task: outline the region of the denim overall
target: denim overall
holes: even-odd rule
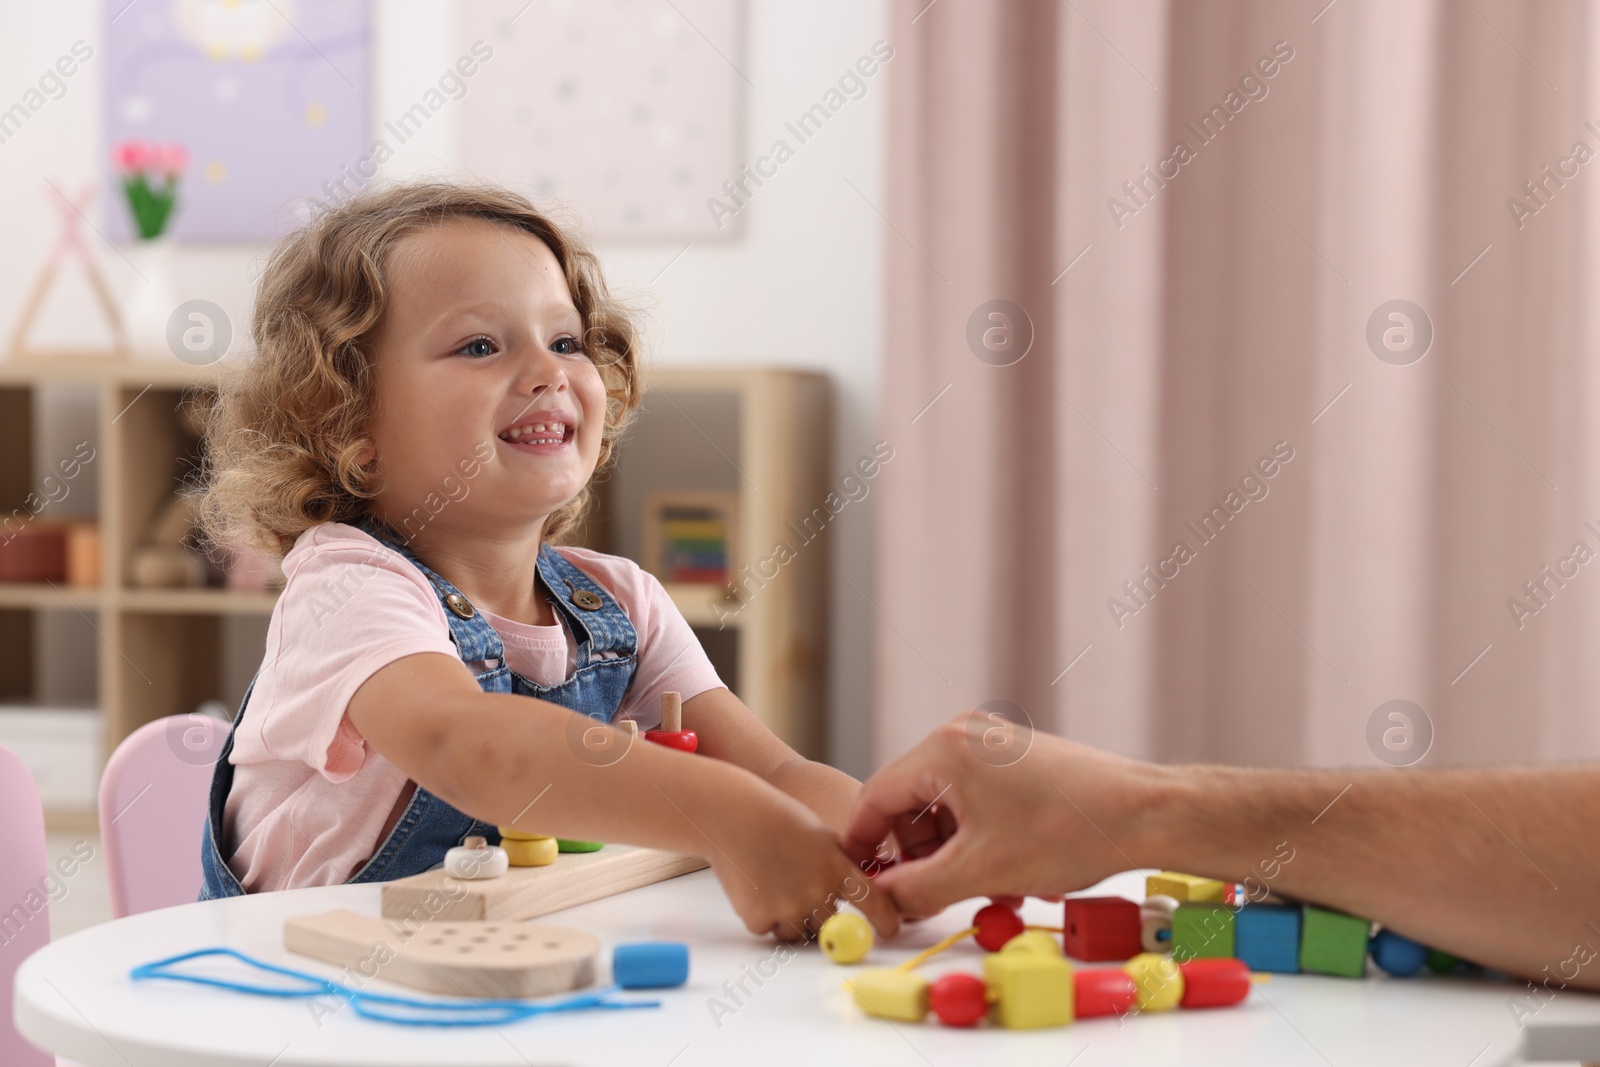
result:
[[[636,668],[637,634],[629,618],[607,591],[547,544],[540,546],[536,567],[552,604],[571,632],[577,645],[574,675],[560,685],[545,687],[529,681],[506,667],[502,638],[449,582],[426,566],[387,526],[369,518],[354,524],[406,557],[431,581],[444,607],[453,643],[485,692],[520,694],[555,703],[600,721],[609,722],[619,710]],[[441,866],[446,851],[471,835],[483,835],[492,845],[501,841],[497,828],[466,815],[418,785],[407,807],[374,855],[347,880],[351,884],[393,880]],[[202,845],[203,884],[199,900],[245,894],[221,852],[224,810],[235,772],[229,760],[237,728],[251,696],[248,689],[215,766]],[[596,658],[606,652],[616,653],[613,658]],[[480,672],[475,667],[493,664]]]

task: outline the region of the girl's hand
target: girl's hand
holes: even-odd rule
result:
[[[707,857],[733,907],[752,934],[772,934],[782,941],[808,940],[816,937],[822,923],[845,901],[861,910],[882,937],[892,936],[899,928],[899,913],[889,894],[880,890],[840,848],[837,837],[806,806],[774,789],[761,791],[760,799],[742,797],[738,804],[728,806],[721,828],[709,827]]]

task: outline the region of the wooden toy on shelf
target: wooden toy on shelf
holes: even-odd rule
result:
[[[660,729],[646,732],[646,739],[662,746],[689,753],[697,752],[698,738],[695,731],[682,729],[681,693],[670,691],[662,695],[662,713]]]

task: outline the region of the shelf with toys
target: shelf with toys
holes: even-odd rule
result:
[[[16,530],[46,546],[45,568],[34,577],[0,570],[0,703],[31,709],[91,705],[98,711],[95,750],[74,758],[99,765],[122,739],[144,723],[216,701],[231,714],[259,662],[266,624],[276,599],[273,567],[208,568],[192,549],[192,524],[175,493],[201,460],[191,415],[217,384],[219,365],[191,366],[163,353],[116,357],[86,351],[0,357],[0,523],[11,517],[0,551],[5,556]],[[746,561],[759,562],[788,527],[827,495],[827,453],[814,442],[829,439],[830,404],[828,382],[819,374],[768,368],[661,369],[648,375],[644,408],[619,450],[619,467],[598,484],[596,508],[575,540],[590,547],[644,559],[647,508],[710,492],[727,504],[722,582],[670,582],[669,589],[723,678],[781,737],[809,756],[823,755],[827,724],[826,539],[807,546],[775,576],[729,590]],[[46,440],[44,406],[67,389],[86,410],[81,453]],[[84,566],[67,570],[69,532],[44,477],[66,484],[64,460],[76,473],[71,525],[93,535]],[[54,826],[93,826],[93,800],[46,812]],[[79,690],[71,700],[53,699],[54,679],[66,673]],[[66,644],[81,654],[65,658],[47,653]],[[71,628],[71,641],[50,637],[53,628]]]

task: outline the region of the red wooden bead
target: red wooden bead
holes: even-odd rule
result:
[[[1064,902],[1063,921],[1065,954],[1075,959],[1094,962],[1127,960],[1142,952],[1140,906],[1121,897],[1091,897],[1086,898],[1069,898]]]
[[[1218,957],[1197,959],[1178,965],[1184,980],[1184,993],[1180,1003],[1181,1008],[1197,1008],[1232,1005],[1246,999],[1251,989],[1251,974],[1247,965],[1238,959]]]
[[[649,741],[670,748],[689,753],[693,753],[697,751],[698,740],[697,733],[691,730],[663,731],[646,731],[645,737]]]
[[[1025,923],[1015,910],[1002,904],[992,903],[980,909],[974,917],[973,924],[977,929],[975,939],[983,949],[993,952],[998,951],[1010,940],[1025,930]]]
[[[955,1027],[973,1027],[987,1015],[988,1007],[985,982],[973,974],[955,972],[944,975],[933,982],[929,990],[929,1007],[944,1025]]]
[[[1075,990],[1075,1017],[1082,1018],[1128,1013],[1136,1003],[1137,989],[1133,978],[1120,968],[1103,969],[1078,969],[1073,974]]]

